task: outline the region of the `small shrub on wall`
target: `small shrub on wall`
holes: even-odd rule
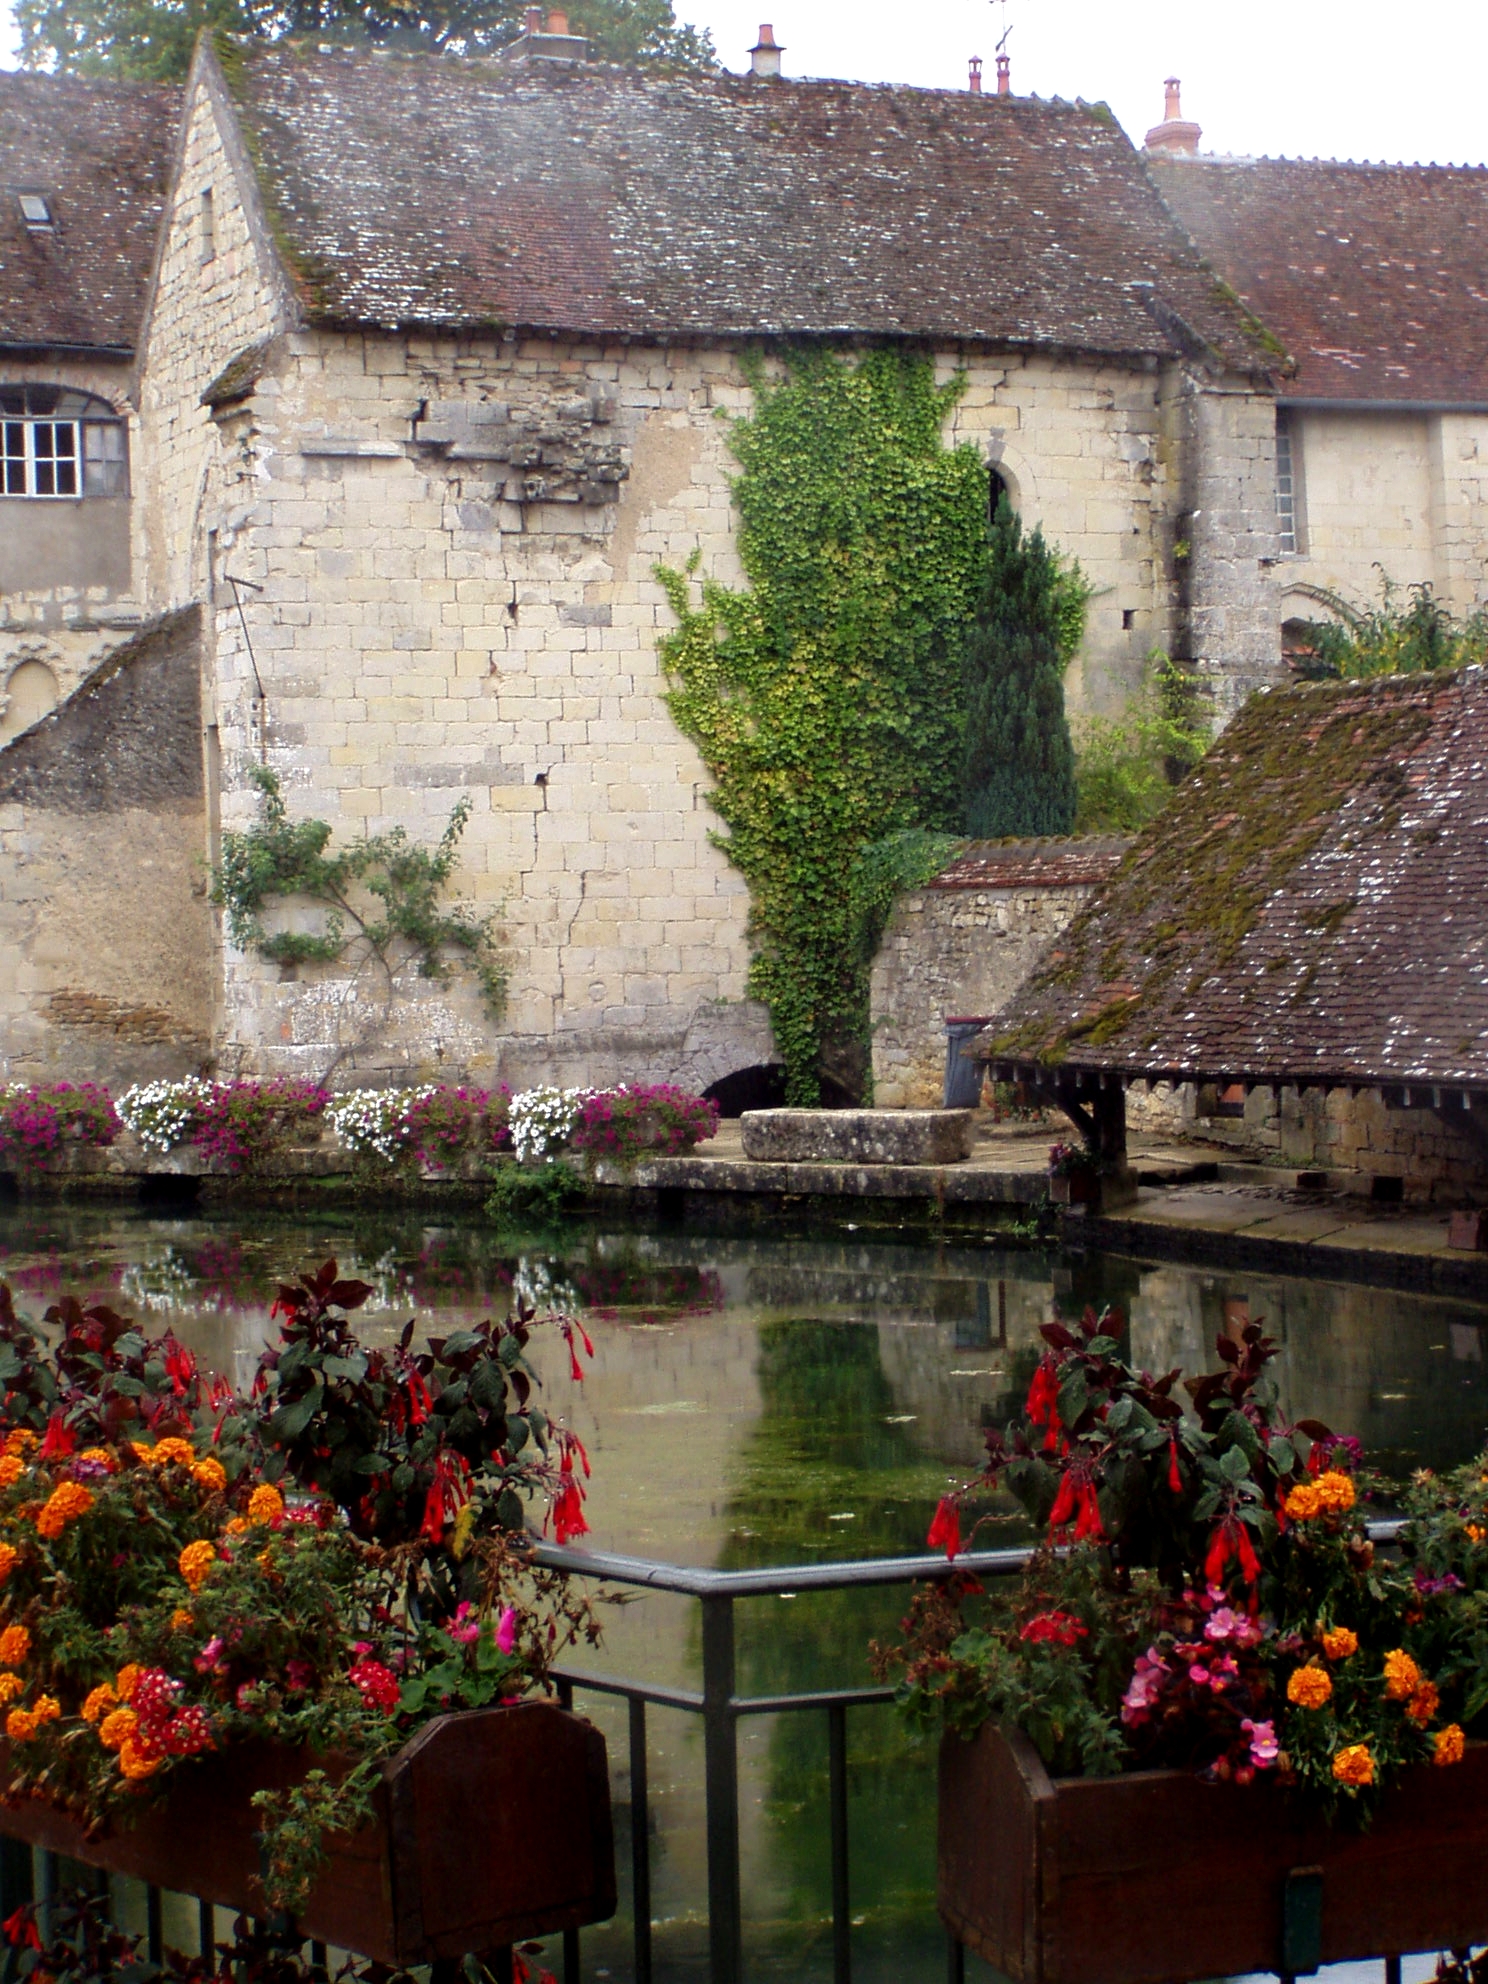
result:
[[[676,1155],[717,1134],[718,1104],[669,1085],[622,1087],[590,1096],[583,1104],[570,1138],[570,1148],[594,1157],[630,1161],[642,1156],[662,1157]]]
[[[48,1085],[11,1084],[0,1095],[0,1161],[22,1170],[44,1162],[70,1146],[104,1148],[115,1142],[121,1124],[107,1089],[90,1083],[74,1084],[61,1082]]]

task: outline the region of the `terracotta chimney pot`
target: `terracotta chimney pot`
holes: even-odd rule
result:
[[[542,32],[542,14],[540,6],[530,6],[526,9],[525,22],[525,32],[529,35],[536,35]]]
[[[752,74],[762,77],[780,77],[783,48],[775,42],[772,23],[761,23],[759,30],[759,39],[750,52]]]
[[[1199,124],[1184,119],[1182,115],[1179,78],[1171,77],[1165,80],[1165,120],[1147,132],[1144,143],[1147,150],[1174,156],[1193,156],[1197,154],[1202,133]]]
[[[969,59],[969,69],[968,88],[973,93],[980,94],[982,90],[982,61],[980,57],[974,56]]]
[[[1005,54],[1000,54],[996,57],[997,91],[998,96],[1007,96],[1011,94],[1010,71],[1010,57]]]
[[[568,36],[569,28],[566,13],[558,9],[550,9],[548,14],[546,32],[551,35],[558,36]]]

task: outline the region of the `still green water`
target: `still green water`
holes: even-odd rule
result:
[[[515,1294],[584,1313],[597,1353],[582,1386],[571,1384],[559,1346],[534,1343],[549,1406],[579,1430],[595,1462],[588,1512],[593,1547],[683,1563],[735,1568],[917,1551],[938,1494],[976,1469],[984,1429],[1016,1409],[1037,1356],[1040,1322],[1110,1302],[1128,1313],[1135,1359],[1154,1368],[1212,1364],[1215,1335],[1261,1316],[1281,1344],[1280,1378],[1287,1407],[1359,1435],[1372,1457],[1392,1469],[1445,1464],[1478,1450],[1488,1418],[1484,1308],[1366,1288],[1082,1255],[838,1230],[802,1237],[621,1230],[584,1223],[517,1241],[478,1223],[433,1226],[413,1217],[167,1217],[131,1212],[11,1207],[0,1211],[0,1270],[23,1311],[37,1316],[59,1291],[104,1297],[158,1329],[169,1324],[215,1368],[246,1381],[267,1334],[275,1281],[332,1254],[377,1290],[360,1318],[368,1337],[391,1337],[411,1315],[431,1330],[504,1310]],[[748,1718],[740,1724],[742,1882],[750,1978],[830,1976],[826,1727],[820,1714]],[[933,1918],[934,1754],[912,1742],[890,1709],[862,1708],[849,1715],[854,1974],[872,1984],[943,1977],[945,1953]],[[893,1632],[904,1590],[804,1594],[736,1603],[739,1692],[757,1695],[866,1681],[868,1641]],[[648,1745],[658,1977],[705,1974],[706,1919],[700,1726],[693,1717],[652,1709]],[[611,1612],[591,1669],[697,1689],[701,1675],[698,1607],[687,1599],[649,1593]],[[585,1975],[629,1977],[629,1790],[624,1707],[594,1694],[580,1701],[607,1732],[614,1769],[623,1910],[614,1925],[585,1933]]]

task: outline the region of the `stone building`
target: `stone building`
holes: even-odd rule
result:
[[[303,49],[201,51],[183,96],[176,163],[139,337],[131,466],[135,595],[148,614],[202,607],[203,866],[220,828],[252,817],[254,764],[276,772],[292,811],[324,818],[342,838],[397,825],[432,842],[461,793],[471,798],[457,887],[477,912],[501,914],[513,976],[506,1022],[493,1027],[471,986],[409,982],[391,1003],[349,969],[273,966],[218,939],[213,1039],[218,1064],[360,1078],[439,1069],[528,1081],[670,1077],[703,1088],[772,1058],[766,1016],[746,999],[746,894],[711,836],[705,771],[666,711],[656,645],[669,613],[653,567],[700,553],[703,573],[738,578],[724,415],[748,408],[742,350],[820,336],[847,350],[904,339],[967,376],[949,436],[979,446],[1023,514],[1079,559],[1097,591],[1070,687],[1075,708],[1119,708],[1154,644],[1194,659],[1228,708],[1276,671],[1273,356],[1170,218],[1136,154],[1103,110],[1023,99],[739,77],[649,77],[590,64],[539,36],[504,64]],[[9,1064],[74,1063],[85,1044],[54,1023]]]
[[[0,743],[45,715],[142,616],[130,562],[130,388],[148,277],[166,199],[180,90],[0,74],[0,551]]]
[[[1276,404],[1280,562],[1276,570],[1279,612],[1290,643],[1300,640],[1300,622],[1336,617],[1338,603],[1376,604],[1383,575],[1399,586],[1426,584],[1459,616],[1488,601],[1488,292],[1482,280],[1488,248],[1488,169],[1310,160],[1236,159],[1199,154],[1199,126],[1183,121],[1175,84],[1170,84],[1169,117],[1147,137],[1149,169],[1169,206],[1214,268],[1285,348],[1293,364],[1279,377]]]

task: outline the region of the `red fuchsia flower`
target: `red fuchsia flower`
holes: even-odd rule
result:
[[[1168,1486],[1175,1495],[1182,1493],[1183,1481],[1179,1465],[1176,1435],[1170,1433],[1170,1443],[1168,1477]]]
[[[445,1527],[456,1518],[469,1497],[468,1466],[462,1455],[442,1448],[436,1459],[434,1475],[427,1493],[421,1532],[426,1539],[436,1545],[442,1541]]]
[[[1020,1630],[1020,1637],[1023,1641],[1035,1643],[1052,1643],[1068,1647],[1075,1645],[1080,1638],[1087,1635],[1088,1629],[1078,1618],[1059,1609],[1033,1616]]]
[[[76,1448],[76,1435],[64,1422],[62,1412],[53,1412],[49,1419],[46,1433],[37,1457],[42,1460],[67,1457],[73,1454]]]
[[[1248,1526],[1234,1515],[1226,1517],[1212,1532],[1205,1562],[1206,1584],[1222,1586],[1226,1564],[1234,1559],[1247,1585],[1253,1588],[1259,1579],[1260,1564],[1249,1535]]]
[[[401,1691],[396,1676],[382,1662],[364,1658],[350,1669],[349,1678],[360,1694],[365,1706],[390,1714],[398,1707]]]
[[[575,1333],[581,1339],[586,1355],[592,1360],[595,1354],[592,1341],[581,1323],[563,1314],[556,1319],[570,1354],[570,1376],[575,1381],[582,1381],[584,1374],[574,1343]]]
[[[515,1608],[509,1606],[502,1613],[495,1635],[497,1648],[504,1655],[510,1656],[514,1652],[517,1635],[517,1614]]]
[[[962,1549],[959,1507],[952,1497],[943,1497],[938,1503],[926,1539],[927,1548],[934,1550],[944,1548],[948,1559],[954,1558]]]
[[[1088,1473],[1077,1476],[1072,1469],[1063,1475],[1049,1519],[1049,1532],[1051,1537],[1074,1521],[1076,1540],[1102,1543],[1107,1541],[1100,1516],[1097,1491]]]
[[[3,1933],[6,1940],[12,1947],[30,1948],[39,1951],[44,1947],[36,1924],[33,1904],[22,1904],[3,1922]]]
[[[1026,1403],[1027,1416],[1032,1426],[1046,1428],[1043,1445],[1045,1452],[1054,1452],[1058,1446],[1061,1429],[1058,1411],[1058,1382],[1055,1364],[1051,1355],[1046,1354],[1040,1361],[1029,1387]]]
[[[184,1393],[196,1378],[196,1364],[193,1354],[168,1332],[163,1342],[163,1356],[167,1375],[171,1381],[173,1393],[178,1396]]]
[[[553,1503],[552,1512],[556,1537],[559,1545],[566,1545],[572,1538],[588,1533],[589,1527],[583,1513],[583,1488],[574,1475],[571,1454],[565,1450],[560,1467],[559,1488]]]

